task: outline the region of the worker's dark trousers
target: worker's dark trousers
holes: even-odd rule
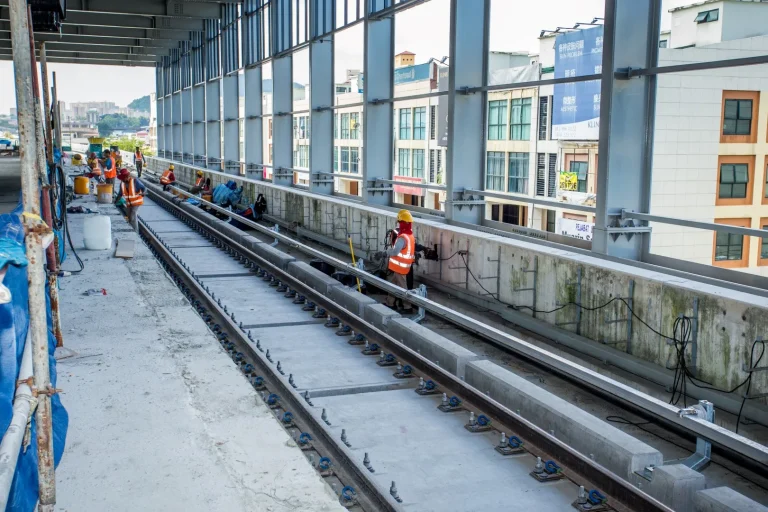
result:
[[[141,177],[143,168],[143,165],[141,161],[137,161],[135,164],[135,167],[137,171],[138,175],[138,177]]]
[[[133,228],[134,230],[138,231],[138,224],[137,213],[140,206],[127,206],[126,208],[127,210],[129,223]]]
[[[407,290],[407,278],[405,274],[399,274],[389,270],[386,279],[389,282],[399,287]],[[392,295],[387,295],[387,306],[394,307],[399,299]],[[402,300],[403,309],[407,309],[412,307],[410,303]]]

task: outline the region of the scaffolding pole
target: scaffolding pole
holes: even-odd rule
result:
[[[54,472],[50,377],[45,289],[46,278],[43,263],[43,239],[52,235],[52,230],[41,218],[40,186],[41,174],[37,161],[39,132],[35,122],[35,99],[33,91],[33,55],[31,24],[31,16],[26,0],[9,0],[9,8],[19,134],[23,212],[22,216],[25,232],[25,247],[28,260],[27,274],[28,278],[29,326],[31,333],[33,369],[33,393],[37,395],[38,405],[35,413],[38,451],[39,512],[52,512],[55,501],[55,479]]]
[[[54,162],[53,148],[54,144],[53,131],[53,123],[46,57],[45,42],[40,44],[40,72],[43,95],[43,132],[45,143],[45,151],[38,145],[38,164],[47,177],[47,170],[53,168]],[[54,237],[54,242],[46,248],[47,271],[53,328],[57,347],[63,347],[63,337],[60,319],[57,277],[59,269],[59,240]],[[42,205],[43,219],[48,226],[53,226],[52,207],[50,200],[50,190],[55,184],[55,180],[49,181],[48,186],[43,185]],[[36,100],[36,122],[40,117],[39,100],[39,93],[40,87],[37,86],[37,67],[35,66],[34,43],[32,38],[32,72],[33,90]]]

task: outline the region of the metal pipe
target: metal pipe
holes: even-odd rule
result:
[[[54,137],[53,140],[53,145],[61,150],[62,145],[61,118],[60,104],[58,100],[58,95],[56,77],[56,73],[52,71],[52,79],[53,85],[52,89],[53,105],[55,112],[55,122],[53,132]]]
[[[29,302],[29,328],[31,333],[34,383],[34,389],[39,399],[36,411],[38,454],[39,508],[41,512],[52,512],[55,501],[55,488],[50,391],[50,378],[46,305],[45,300],[45,272],[43,266],[43,238],[52,234],[50,227],[45,225],[41,218],[40,191],[40,178],[36,161],[37,135],[35,124],[35,107],[32,76],[33,62],[33,52],[30,46],[31,30],[31,15],[26,0],[9,0],[11,35],[13,47],[14,77],[18,111],[23,212],[22,218],[24,223],[26,253],[29,263],[27,270]]]
[[[23,351],[22,361],[18,377],[18,385],[15,392],[13,407],[13,414],[9,425],[0,443],[0,510],[6,510],[11,487],[14,477],[17,463],[29,419],[33,397],[29,383],[29,379],[32,375],[32,344],[30,340],[31,330],[28,330]]]
[[[42,42],[39,50],[40,64],[40,71],[42,82],[44,113],[45,124],[44,129],[46,143],[45,148],[46,159],[49,163],[53,161],[52,129],[51,108],[50,91],[48,85],[48,77],[46,57],[46,43]]]

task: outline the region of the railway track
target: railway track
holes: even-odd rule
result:
[[[320,472],[330,459],[329,478],[342,496],[340,502],[358,510],[508,510],[513,503],[520,509],[549,505],[560,511],[579,499],[579,486],[600,492],[615,510],[670,510],[648,495],[429,360],[351,312],[333,303],[328,297],[231,238],[193,218],[166,198],[150,191],[150,195],[175,216],[152,219],[141,213],[140,233],[227,350],[290,431]],[[540,482],[530,474],[541,475],[536,458],[554,462],[561,469],[543,473],[558,481]],[[460,412],[440,412],[444,394],[460,402]],[[384,363],[377,349],[394,360],[394,367]],[[501,432],[505,440],[500,454]],[[370,355],[364,355],[367,341]]]

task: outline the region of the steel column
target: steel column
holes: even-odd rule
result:
[[[172,106],[171,95],[166,95],[163,101],[164,115],[163,114],[164,124],[164,137],[166,157],[168,158],[172,158],[173,149],[172,122]]]
[[[194,154],[193,144],[192,105],[192,88],[189,87],[181,91],[181,124],[182,139],[181,143],[183,159],[186,163],[194,164],[193,156]]]
[[[237,71],[222,78],[223,98],[223,147],[225,164],[224,169],[226,173],[239,174],[239,164],[240,160],[239,147],[239,77]],[[237,169],[234,164],[238,164]]]
[[[334,134],[333,127],[334,112],[329,108],[334,102],[334,35],[317,38],[320,34],[329,33],[333,27],[333,2],[324,2],[320,0],[312,0],[310,7],[310,23],[312,39],[309,46],[310,58],[310,150],[310,191],[322,194],[333,194],[334,182],[330,175],[333,171]]]
[[[366,3],[367,12],[364,29],[365,48],[364,63],[365,82],[364,93],[363,130],[363,201],[374,204],[389,205],[392,199],[391,193],[387,192],[376,194],[371,192],[375,178],[393,179],[393,104],[388,101],[376,104],[376,100],[388,100],[393,97],[394,67],[394,16],[374,20],[369,18],[371,14],[388,7],[391,2],[387,0],[371,0]]]
[[[206,83],[205,97],[206,105],[206,158],[214,160],[207,162],[206,166],[211,168],[220,169],[221,149],[221,108],[220,99],[221,79],[213,79]]]
[[[181,103],[181,91],[175,91],[171,97],[172,138],[172,150],[174,155],[174,159],[181,160],[181,156],[183,152],[181,140],[182,140],[181,127],[182,118]]]
[[[192,127],[193,135],[192,152],[195,165],[201,166],[205,166],[206,144],[206,102],[205,104],[206,89],[205,84],[201,83],[193,86],[191,91],[192,101],[192,119],[193,123]]]
[[[258,164],[264,164],[263,145],[262,91],[262,70],[261,66],[246,68],[245,73],[245,151],[246,177],[253,179],[263,179],[263,168],[257,168]]]
[[[471,1],[465,0],[451,0],[450,57],[448,110],[448,147],[446,167],[446,219],[476,224],[481,224],[484,216],[484,205],[462,204],[461,191],[465,189],[484,189],[485,145],[485,128],[487,93],[461,94],[460,90],[467,87],[483,87],[487,85],[488,41],[489,28],[490,0]]]
[[[657,63],[658,31],[661,0],[638,0],[630,2],[606,0],[601,99],[601,108],[596,216],[592,246],[594,252],[636,260],[641,259],[646,235],[631,231],[635,223],[630,219],[621,220],[621,209],[649,212],[650,193],[651,151],[653,140],[653,121],[655,98],[655,82],[648,76],[624,80],[615,79],[614,72],[620,69],[652,67]],[[624,228],[624,232],[609,232],[608,228]]]
[[[292,55],[273,59],[273,159],[274,163],[273,182],[284,186],[291,186],[293,182],[293,172],[284,170],[293,168],[292,154],[293,148],[292,116],[290,113],[293,109]]]
[[[164,156],[165,149],[164,124],[164,111],[163,98],[164,94],[163,71],[162,64],[158,63],[156,70],[156,136],[157,152],[159,156]]]
[[[18,110],[22,195],[26,253],[29,263],[27,268],[29,315],[29,328],[31,335],[33,360],[34,388],[39,393],[36,414],[38,461],[39,511],[52,511],[55,503],[55,484],[51,406],[47,316],[45,294],[46,275],[43,266],[43,237],[52,234],[51,228],[41,221],[40,185],[41,171],[37,164],[38,134],[35,124],[35,102],[33,94],[33,62],[32,33],[27,2],[23,0],[9,0],[9,9],[14,62],[15,90]]]

